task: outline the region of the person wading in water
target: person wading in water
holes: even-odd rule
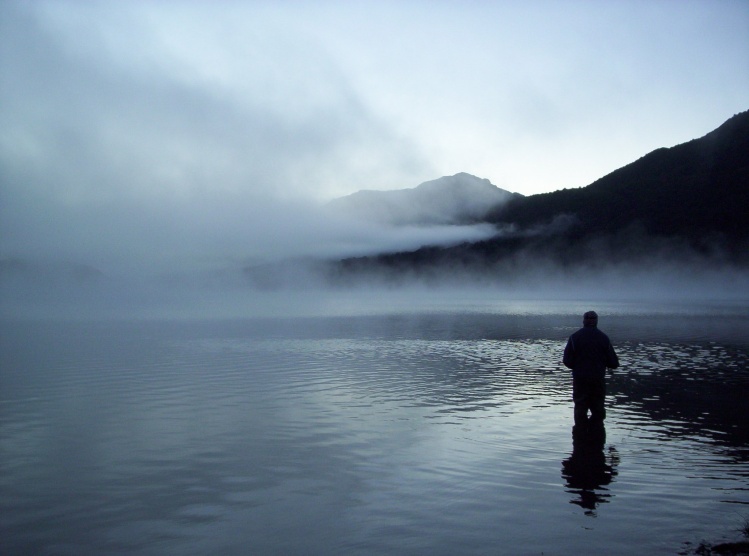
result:
[[[564,351],[563,364],[572,370],[573,384],[574,415],[575,427],[578,432],[584,433],[593,427],[602,427],[606,414],[604,403],[605,395],[605,376],[607,368],[614,369],[619,366],[619,361],[609,338],[605,333],[598,329],[598,314],[592,310],[583,315],[583,327],[569,337]],[[590,410],[590,418],[587,417]]]

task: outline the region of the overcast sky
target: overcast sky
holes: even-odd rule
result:
[[[267,257],[269,253],[322,254],[397,241],[390,237],[320,223],[310,205],[359,190],[407,188],[446,175],[467,171],[507,190],[528,194],[583,186],[658,147],[671,146],[706,134],[734,114],[749,109],[749,4],[746,0],[540,1],[216,1],[5,1],[0,1],[0,243],[0,257],[16,256],[69,258],[104,266],[134,266],[192,260],[215,264]]]

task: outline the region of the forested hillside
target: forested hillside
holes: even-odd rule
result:
[[[659,260],[697,260],[743,266],[749,263],[749,111],[738,114],[704,137],[670,148],[661,148],[607,175],[586,187],[524,197],[515,197],[490,212],[486,219],[497,226],[497,235],[492,239],[449,247],[424,247],[416,251],[346,259],[337,263],[333,275],[338,277],[376,271],[397,275],[425,275],[435,277],[457,270],[510,272],[520,265],[526,267],[536,262],[573,266],[626,261],[654,264]]]

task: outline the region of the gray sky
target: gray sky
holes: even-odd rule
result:
[[[391,231],[332,223],[314,209],[314,204],[362,189],[403,189],[445,175],[468,172],[523,195],[583,186],[660,146],[671,146],[703,135],[749,105],[749,2],[744,0],[542,1],[313,1],[32,1],[0,1],[0,256],[73,259],[118,269],[148,265],[212,265],[262,259],[272,255],[328,254],[416,244],[424,238],[393,236]],[[464,230],[455,237],[482,235],[480,230]]]

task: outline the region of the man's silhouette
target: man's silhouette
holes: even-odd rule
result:
[[[619,367],[619,361],[608,336],[597,328],[598,316],[594,311],[584,313],[583,322],[583,327],[570,336],[564,351],[563,364],[572,370],[573,382],[574,416],[575,426],[579,429],[588,429],[588,410],[591,414],[589,423],[594,426],[603,422],[606,414],[604,405],[605,393],[605,375],[607,367],[613,369]]]

